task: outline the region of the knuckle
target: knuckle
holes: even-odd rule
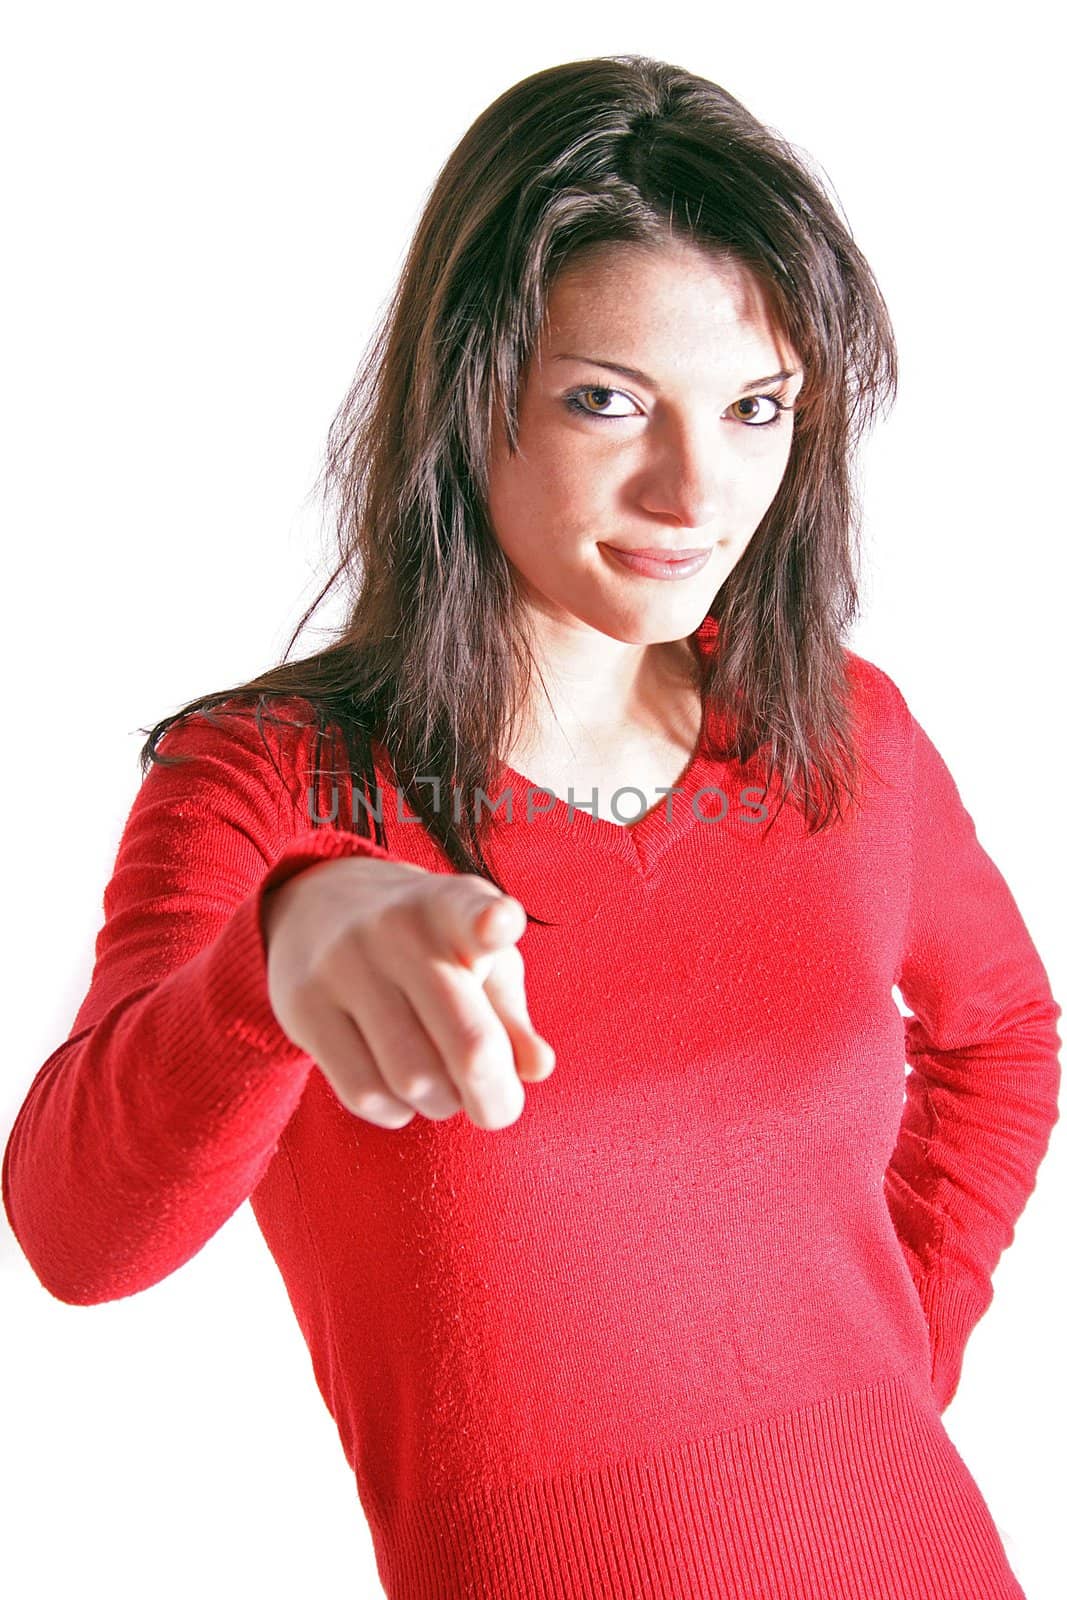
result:
[[[306,1048],[306,1041],[314,1029],[314,1023],[319,1003],[319,986],[306,976],[301,976],[288,983],[280,984],[272,996],[272,1005],[290,1038],[302,1048]]]
[[[397,1072],[392,1076],[391,1083],[394,1093],[411,1102],[433,1097],[440,1089],[440,1075],[427,1069],[407,1068]]]
[[[454,1043],[457,1056],[464,1070],[473,1069],[490,1053],[490,1040],[486,1029],[477,1019],[461,1015],[455,1019]]]
[[[397,1101],[387,1093],[369,1086],[355,1086],[345,1092],[342,1098],[347,1109],[362,1119],[387,1127],[398,1126],[397,1118],[403,1114],[406,1122],[416,1114],[414,1108],[398,1106]]]

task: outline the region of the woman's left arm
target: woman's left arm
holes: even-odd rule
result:
[[[993,1298],[992,1274],[1032,1191],[1059,1112],[1059,1006],[1051,993],[1048,976],[1006,882],[977,839],[975,827],[943,758],[905,704],[910,727],[909,811],[910,863],[907,916],[896,984],[913,1016],[905,1018],[906,1098],[899,1135],[883,1181],[886,1201],[923,1306],[931,1336],[933,1388],[942,1412],[956,1393],[966,1341]]]

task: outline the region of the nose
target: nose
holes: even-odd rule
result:
[[[724,509],[727,469],[721,448],[712,441],[711,428],[693,423],[678,423],[664,436],[661,451],[645,476],[641,498],[644,508],[653,514],[671,517],[687,529],[707,527],[718,517],[721,524]]]

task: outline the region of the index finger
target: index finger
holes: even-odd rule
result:
[[[518,1073],[511,1038],[484,989],[482,980],[458,959],[435,955],[406,971],[403,987],[409,1003],[439,1052],[449,1078],[473,1123],[484,1128],[499,1128],[514,1122],[524,1109],[525,1097]]]

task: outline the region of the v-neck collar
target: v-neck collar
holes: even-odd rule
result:
[[[664,794],[635,821],[626,825],[594,816],[580,804],[590,798],[576,793],[573,804],[505,765],[497,787],[485,792],[489,803],[482,807],[491,853],[502,847],[509,857],[509,840],[523,854],[577,863],[591,851],[601,856],[605,868],[609,865],[625,879],[632,870],[641,878],[649,878],[663,853],[697,828],[722,821],[728,801],[720,782],[725,768],[703,753],[703,727],[695,748],[669,793]],[[715,650],[718,634],[718,620],[708,615],[693,635],[702,658]],[[389,754],[377,738],[373,742],[375,762],[390,787],[396,789],[397,779]],[[722,825],[711,830],[721,836]],[[506,797],[511,792],[510,816]]]
[[[706,826],[716,820],[723,807],[722,792],[714,782],[720,767],[704,755],[702,733],[685,767],[666,794],[662,794],[636,821],[624,824],[591,814],[591,798],[577,793],[572,801],[536,784],[532,779],[505,765],[501,782],[489,798],[499,807],[491,817],[492,838],[505,838],[511,828],[544,830],[545,840],[566,838],[572,847],[597,849],[636,869],[643,876],[648,876],[665,850],[677,842],[695,826]],[[717,619],[708,616],[694,634],[702,656],[714,650],[718,632]],[[503,795],[512,797],[510,817]]]

